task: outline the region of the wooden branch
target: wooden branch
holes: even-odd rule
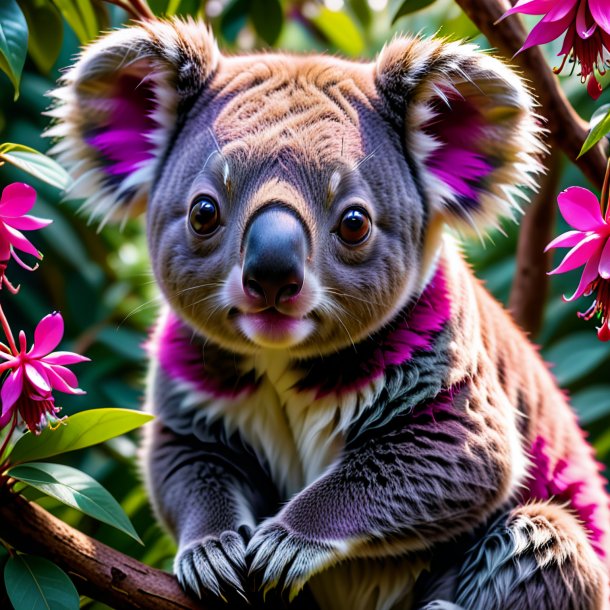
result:
[[[511,6],[507,0],[455,0],[458,4],[497,50],[521,68],[540,105],[539,113],[546,121],[551,146],[554,151],[562,150],[572,162],[576,164],[596,188],[601,189],[606,171],[607,155],[607,142],[599,144],[579,159],[578,156],[588,133],[588,123],[577,114],[561,89],[558,77],[553,73],[540,48],[535,46],[517,55],[528,35],[520,17],[516,14],[498,22],[500,18]],[[551,238],[555,215],[554,211],[557,193],[553,192],[552,185],[557,183],[555,176],[557,160],[546,161],[552,175],[543,184],[542,191],[523,219],[519,237],[516,272],[511,291],[509,307],[515,319],[523,329],[535,335],[541,326],[548,285],[548,280],[545,274],[550,265],[550,259],[544,252],[544,248]]]
[[[577,157],[586,138],[589,124],[578,115],[567,99],[559,84],[558,77],[553,73],[540,48],[536,46],[516,55],[517,51],[523,46],[527,33],[520,17],[515,14],[496,24],[498,20],[510,7],[509,0],[455,0],[458,4],[498,51],[522,69],[540,104],[540,113],[546,120],[546,124],[552,144],[564,151],[568,158],[578,166],[585,175],[597,188],[601,189],[605,175],[607,155],[601,143],[578,160]]]
[[[51,560],[68,573],[80,593],[107,604],[117,610],[202,610],[202,603],[187,596],[181,588],[175,577],[165,572],[152,568],[89,537],[68,525],[40,507],[5,489],[0,489],[0,538],[19,551],[34,554]]]
[[[522,220],[518,243],[516,267],[508,308],[519,325],[534,337],[539,333],[543,320],[544,304],[548,293],[549,279],[547,272],[551,265],[552,253],[543,253],[544,246],[551,241],[556,217],[556,199],[561,167],[561,155],[555,149],[546,160],[547,170],[540,189],[532,203],[528,208]]]

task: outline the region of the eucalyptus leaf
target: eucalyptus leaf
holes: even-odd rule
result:
[[[610,358],[610,352],[605,344],[597,340],[593,327],[589,332],[580,332],[570,335],[559,341],[543,352],[545,359],[553,365],[552,371],[561,385],[566,385],[578,380],[592,372],[602,363]]]
[[[240,31],[246,23],[248,14],[251,6],[252,0],[231,0],[224,9],[220,20],[220,30],[225,40],[231,44],[235,44]]]
[[[29,30],[28,50],[30,55],[40,72],[47,74],[55,63],[60,53],[63,39],[63,22],[60,14],[55,6],[46,0],[18,0],[26,18]]]
[[[571,401],[578,413],[580,423],[584,425],[588,425],[599,420],[610,416],[610,385],[594,385],[578,392],[571,396]]]
[[[429,6],[435,2],[435,0],[404,0],[396,12],[393,17],[392,23],[394,23],[400,18],[406,15],[423,9]]]
[[[93,39],[98,33],[97,20],[93,9],[90,0],[52,0],[76,35],[82,44],[86,43]]]
[[[252,0],[250,11],[250,17],[257,33],[267,44],[272,45],[276,42],[281,32],[283,23],[283,11],[279,0]]]
[[[79,595],[74,585],[65,572],[49,560],[32,555],[18,554],[9,558],[4,569],[4,580],[8,597],[16,610],[78,610],[80,606]]]
[[[118,529],[141,543],[140,539],[133,526],[118,502],[113,498],[111,494],[94,479],[88,475],[76,469],[65,465],[39,462],[32,462],[10,468],[7,474],[84,513]]]
[[[43,181],[59,189],[64,190],[69,187],[71,180],[68,174],[59,164],[49,157],[29,147],[17,144],[10,143],[0,144],[0,161],[8,162],[22,170]]]
[[[16,0],[0,0],[0,69],[5,72],[13,84],[15,91],[14,100],[19,97],[19,86],[27,52],[28,40],[28,26],[24,15]]]
[[[596,145],[600,140],[610,132],[610,104],[606,104],[598,109],[591,118],[591,129],[585,141],[579,154],[579,157],[583,155]]]
[[[357,56],[363,53],[365,46],[363,37],[359,29],[346,13],[333,11],[323,6],[317,15],[311,18],[311,22],[319,29],[330,42],[340,50],[348,55]]]
[[[67,418],[61,426],[54,430],[47,428],[37,436],[29,432],[22,436],[15,445],[11,454],[11,463],[15,464],[48,458],[52,456],[80,449],[98,444],[136,429],[154,418],[152,415],[128,409],[108,408],[101,408],[79,412]]]

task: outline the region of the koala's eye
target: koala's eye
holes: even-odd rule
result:
[[[193,231],[199,235],[208,235],[214,232],[220,223],[220,213],[218,203],[211,197],[207,195],[203,195],[196,198],[191,206],[189,214],[189,222]]]
[[[354,245],[364,242],[369,236],[371,229],[371,221],[369,215],[361,208],[356,207],[352,208],[348,208],[344,213],[341,219],[337,232],[341,240],[347,244]]]

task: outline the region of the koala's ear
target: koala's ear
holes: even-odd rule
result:
[[[381,52],[376,65],[376,86],[394,121],[404,129],[406,150],[418,172],[418,179],[433,208],[441,212],[449,223],[461,229],[477,229],[496,225],[500,216],[514,216],[514,211],[520,209],[516,200],[521,194],[518,186],[536,187],[535,175],[542,170],[538,157],[545,150],[540,140],[541,130],[538,118],[534,112],[534,102],[520,78],[499,60],[477,51],[475,46],[434,39],[398,38]]]
[[[49,114],[57,119],[46,135],[60,139],[52,151],[68,167],[75,181],[69,195],[74,198],[83,198],[93,217],[101,219],[102,224],[110,217],[123,217],[141,210],[146,200],[157,166],[167,147],[180,115],[210,78],[217,65],[219,54],[215,41],[203,22],[176,20],[169,21],[152,21],[114,31],[86,48],[75,65],[61,80],[61,87],[50,93],[58,101]]]

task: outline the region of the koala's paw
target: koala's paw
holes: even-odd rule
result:
[[[179,551],[174,563],[174,571],[183,588],[194,593],[201,599],[214,599],[228,605],[232,608],[238,605],[247,606],[248,601],[244,584],[247,572],[245,560],[246,547],[242,538],[237,532],[227,531],[217,537],[210,536],[201,541],[192,543]]]
[[[313,575],[334,563],[338,556],[336,548],[330,543],[308,540],[290,531],[280,523],[271,521],[262,525],[254,534],[247,547],[246,560],[250,567],[249,573],[257,589],[262,591],[265,598],[271,590],[279,592],[283,599],[292,602],[307,582]]]

